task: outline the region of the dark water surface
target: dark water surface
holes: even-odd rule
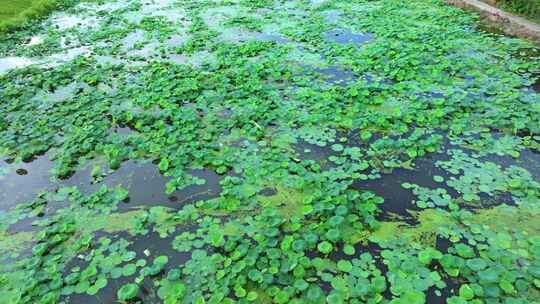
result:
[[[223,177],[211,170],[205,169],[195,169],[187,171],[190,175],[206,180],[204,185],[192,185],[174,192],[169,195],[166,194],[166,184],[172,178],[162,175],[156,165],[149,161],[143,162],[130,160],[123,163],[120,168],[105,176],[98,182],[93,181],[91,174],[91,166],[89,165],[78,171],[72,176],[65,180],[56,180],[51,172],[54,165],[47,156],[43,155],[30,162],[17,164],[4,162],[1,169],[7,172],[0,179],[0,187],[2,191],[0,195],[2,210],[8,210],[20,203],[33,201],[40,192],[46,191],[53,192],[62,187],[77,186],[78,190],[87,195],[96,191],[104,185],[113,188],[120,185],[130,192],[128,200],[118,206],[120,211],[125,211],[138,206],[163,206],[179,210],[185,204],[201,200],[206,200],[218,196],[222,190],[219,183]],[[35,230],[31,226],[32,219],[27,219],[17,223],[12,227],[12,231],[22,231]],[[47,215],[52,215],[56,209],[64,206],[58,205],[48,207]]]
[[[53,176],[50,172],[54,165],[45,154],[29,162],[11,163],[4,161],[0,164],[0,209],[6,210],[15,206],[16,204],[34,199],[37,194],[42,191],[49,191],[55,189],[50,180]]]
[[[191,253],[180,252],[172,248],[172,244],[175,236],[173,235],[168,237],[162,238],[155,232],[151,232],[145,235],[130,236],[126,233],[120,233],[110,237],[114,240],[124,239],[131,243],[127,247],[127,251],[134,251],[137,255],[135,259],[129,262],[125,262],[119,266],[121,267],[126,264],[134,263],[139,259],[145,259],[148,267],[154,259],[161,255],[167,255],[169,263],[158,276],[166,276],[167,272],[173,268],[173,265],[180,265],[191,259]],[[139,274],[141,267],[137,267],[137,271],[132,275],[127,277],[123,276],[117,279],[109,280],[109,283],[95,295],[81,294],[75,294],[64,297],[64,300],[71,303],[99,304],[116,302],[117,296],[117,291],[125,284],[132,283]],[[143,303],[164,303],[157,295],[157,290],[150,279],[145,279],[140,286],[140,290],[137,299]],[[68,274],[73,267],[81,267],[83,270],[87,263],[80,259],[74,258],[65,269]],[[179,230],[176,234],[180,233]]]
[[[436,161],[446,159],[445,155],[436,154],[428,158],[422,158],[414,162],[414,167],[411,169],[398,168],[393,170],[393,172],[388,174],[382,173],[380,178],[364,181],[360,180],[355,182],[352,187],[357,190],[368,190],[384,198],[384,203],[378,206],[383,212],[380,216],[384,219],[391,215],[398,215],[407,219],[412,220],[412,215],[407,211],[412,210],[418,210],[414,203],[417,198],[413,193],[411,189],[406,189],[401,185],[404,183],[409,183],[432,189],[441,188],[445,189],[451,196],[456,197],[458,192],[442,183],[438,183],[434,181],[434,176],[440,176],[446,179],[452,175],[440,168],[434,165]]]

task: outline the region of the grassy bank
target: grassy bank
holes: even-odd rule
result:
[[[74,2],[73,0],[0,0],[0,32],[3,32],[23,26],[29,22],[47,15],[53,10],[64,7]]]
[[[507,10],[520,15],[528,19],[537,23],[540,23],[540,0],[499,0],[498,3],[500,7]]]

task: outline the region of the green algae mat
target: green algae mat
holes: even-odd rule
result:
[[[435,0],[317,1],[223,0],[129,0],[80,2],[22,30],[0,35],[0,303],[382,303],[519,304],[540,303],[540,50],[525,41],[483,31],[478,17]]]

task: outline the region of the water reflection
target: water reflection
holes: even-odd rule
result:
[[[37,45],[42,43],[43,42],[43,38],[39,36],[33,36],[33,38],[32,36],[30,40],[26,45],[27,47]]]
[[[407,210],[418,210],[414,202],[417,198],[410,189],[406,189],[402,187],[402,183],[409,183],[432,189],[440,188],[445,189],[453,198],[458,195],[456,191],[442,183],[438,183],[434,181],[434,176],[441,176],[446,179],[450,177],[449,173],[435,166],[436,161],[448,158],[443,154],[434,154],[414,161],[414,169],[406,169],[400,168],[394,169],[392,173],[386,174],[381,174],[380,178],[365,181],[361,180],[355,181],[352,186],[354,189],[370,191],[384,198],[384,203],[379,206],[383,212],[382,217],[387,219],[388,215],[396,214],[404,217],[410,219],[411,215]]]
[[[21,57],[6,57],[4,58],[0,58],[0,74],[1,74],[13,69],[25,67],[29,65],[34,63],[32,59]]]
[[[325,39],[328,41],[343,44],[348,43],[352,43],[360,45],[373,39],[374,35],[370,33],[354,33],[348,29],[335,29],[329,31],[325,33]]]
[[[255,36],[256,39],[262,41],[271,41],[279,43],[288,43],[291,41],[290,40],[283,36],[279,34],[271,33],[257,33]]]
[[[121,165],[121,167],[110,174],[105,176],[101,182],[93,183],[91,176],[91,166],[79,171],[63,184],[77,186],[83,193],[91,193],[99,189],[104,184],[110,187],[123,186],[129,191],[129,204],[124,204],[120,206],[121,210],[136,206],[165,206],[173,208],[180,208],[183,204],[194,201],[207,199],[218,196],[221,191],[221,187],[219,183],[222,177],[213,171],[206,169],[194,169],[189,171],[188,174],[205,180],[207,182],[202,185],[192,185],[180,190],[175,191],[169,195],[166,194],[166,184],[172,179],[163,175],[159,170],[156,165],[151,162],[138,162],[133,160],[129,160]],[[128,128],[121,128],[120,133],[133,132]]]
[[[341,66],[337,65],[327,66],[329,67],[319,68],[314,68],[315,72],[325,75],[325,79],[328,83],[333,84],[345,85],[350,82],[354,81],[357,78],[353,72],[348,70],[344,70]]]
[[[93,16],[88,16],[83,19],[83,18],[79,16],[69,15],[60,14],[52,19],[52,25],[60,30],[68,30],[77,27],[77,28],[84,27],[93,27],[97,26],[98,22],[97,18]]]
[[[328,10],[323,13],[325,21],[326,22],[330,24],[334,24],[338,22],[341,17],[341,13],[343,13],[339,10]]]
[[[163,238],[154,232],[143,235],[131,236],[124,232],[113,235],[104,235],[115,240],[122,238],[130,243],[126,249],[128,251],[132,251],[136,253],[136,257],[133,261],[122,263],[119,267],[132,263],[139,259],[145,259],[149,265],[157,256],[164,255],[168,257],[169,262],[165,267],[161,274],[165,276],[169,270],[183,264],[191,258],[191,252],[180,252],[173,249],[172,246],[175,235]],[[117,296],[117,291],[125,284],[133,282],[138,275],[141,268],[137,266],[137,271],[131,275],[109,280],[108,284],[95,295],[89,295],[85,293],[68,295],[64,297],[65,303],[78,303],[93,304],[112,303],[116,302]],[[152,280],[148,278],[141,282],[138,297],[144,303],[163,303],[157,295],[157,291]],[[83,270],[89,262],[76,258],[71,261],[66,269],[68,271],[75,267],[81,267]],[[181,231],[177,231],[175,234],[181,233]]]
[[[0,210],[9,210],[18,204],[33,201],[40,192],[56,192],[60,187],[76,186],[78,190],[87,195],[97,191],[104,185],[113,188],[119,186],[126,188],[129,192],[129,199],[127,203],[123,203],[118,206],[120,211],[130,210],[132,207],[141,206],[149,207],[154,206],[164,206],[176,209],[180,208],[185,204],[200,200],[205,200],[216,197],[223,191],[219,183],[223,177],[208,169],[196,169],[188,170],[187,174],[205,180],[203,185],[192,185],[176,191],[170,194],[166,194],[166,184],[172,178],[164,176],[153,162],[139,162],[131,160],[123,163],[119,169],[109,173],[103,168],[104,174],[92,177],[92,170],[101,165],[91,162],[68,179],[64,180],[57,180],[51,172],[55,164],[45,155],[37,158],[33,162],[23,163],[10,163],[4,162],[0,167]],[[17,231],[31,230],[32,219],[17,224]],[[46,213],[51,214],[57,209],[63,207],[58,204]],[[121,128],[118,133],[127,132],[128,128]]]
[[[52,191],[55,187],[50,181],[52,175],[50,171],[53,167],[53,163],[46,155],[37,157],[33,162],[10,163],[3,161],[0,165],[0,209],[5,210],[12,208],[19,203],[29,201],[35,198],[38,193],[42,191]]]

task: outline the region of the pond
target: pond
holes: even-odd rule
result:
[[[525,41],[481,30],[474,16],[439,1],[258,1],[179,1],[131,0],[127,1],[77,1],[44,19],[16,32],[0,34],[0,238],[0,298],[3,303],[227,303],[531,303],[540,300],[540,109],[538,48]]]

